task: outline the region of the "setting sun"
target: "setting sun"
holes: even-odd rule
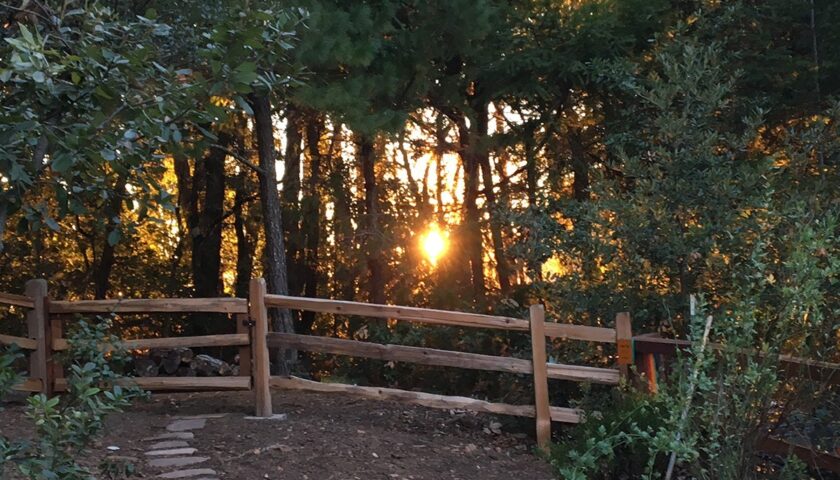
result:
[[[438,260],[445,250],[447,241],[443,233],[442,233],[437,225],[432,225],[426,233],[421,238],[421,245],[428,261],[432,264],[436,264]]]

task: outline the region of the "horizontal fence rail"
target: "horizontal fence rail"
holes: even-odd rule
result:
[[[818,382],[830,384],[840,384],[840,364],[784,355],[773,355],[773,359],[779,363],[779,371],[787,378],[807,378]],[[655,334],[644,334],[633,337],[635,351],[643,356],[658,354],[668,356],[674,356],[680,350],[688,350],[693,343],[687,340],[663,338]],[[762,358],[768,357],[765,353],[713,343],[708,343],[706,348],[712,351],[735,353],[740,357],[745,359],[749,357]],[[646,374],[651,367],[646,364],[644,368]]]
[[[239,376],[229,376],[225,377],[136,377],[124,378],[120,383],[124,385],[133,385],[149,391],[211,391],[244,390],[250,390],[250,378]],[[62,378],[55,381],[55,390],[59,392],[67,391],[67,380]]]
[[[37,341],[33,339],[14,336],[0,334],[0,345],[10,345],[15,344],[20,348],[26,350],[37,350],[38,346]]]
[[[206,347],[245,346],[250,344],[249,334],[220,334],[218,335],[213,335],[178,337],[150,338],[121,340],[122,347],[129,350],[164,348],[195,347],[193,348]],[[53,340],[53,351],[59,351],[67,350],[69,345],[66,339],[61,338]],[[111,345],[105,344],[101,345],[104,349],[111,349]]]
[[[509,317],[413,307],[373,304],[347,301],[276,295],[266,294],[265,299],[266,306],[340,315],[350,315],[401,320],[411,322],[463,327],[501,329],[511,331],[528,332],[531,324],[526,320]],[[608,343],[616,343],[616,330],[611,328],[555,323],[545,323],[545,332],[548,337]]]
[[[263,279],[253,279],[251,285],[250,306],[252,319],[256,322],[255,339],[263,345],[254,345],[255,370],[268,371],[268,347],[429,365],[529,375],[534,379],[535,405],[509,405],[468,398],[384,388],[314,382],[294,377],[280,377],[258,378],[263,374],[255,373],[256,409],[258,416],[271,416],[270,387],[322,392],[340,392],[358,395],[367,398],[411,403],[437,408],[462,408],[478,411],[536,418],[538,442],[544,448],[550,441],[550,421],[579,423],[583,413],[575,409],[549,406],[547,380],[556,379],[617,385],[622,375],[622,369],[613,369],[548,363],[546,359],[546,337],[616,344],[623,340],[628,345],[630,341],[629,315],[625,319],[622,339],[617,329],[581,325],[546,323],[542,306],[532,308],[528,319],[413,307],[266,294]],[[276,332],[268,333],[267,310],[272,307],[339,315],[370,317],[442,326],[495,329],[529,334],[532,340],[533,359],[514,358],[403,345],[380,344],[355,340]],[[630,363],[631,359],[624,359],[623,365]]]
[[[535,408],[531,405],[514,405],[489,402],[468,397],[448,396],[389,388],[377,387],[370,387],[332,383],[325,383],[307,380],[296,377],[279,377],[275,376],[270,378],[270,385],[277,388],[324,393],[344,393],[376,400],[393,401],[419,405],[431,408],[446,409],[463,409],[484,413],[488,413],[535,418]],[[580,423],[582,416],[582,412],[575,409],[559,407],[551,407],[551,419],[558,422],[571,423]]]
[[[12,294],[6,293],[0,293],[0,305],[8,305],[21,307],[28,308],[34,308],[34,300],[30,297],[23,295]]]
[[[248,312],[247,300],[240,298],[221,298],[189,298],[137,299],[80,300],[74,301],[50,301],[50,312],[56,314],[89,313],[222,313],[235,314]]]
[[[419,347],[387,344],[379,344],[352,340],[284,333],[268,333],[267,338],[268,346],[300,350],[319,353],[370,358],[379,360],[404,362],[434,366],[440,366],[521,374],[533,374],[532,362],[526,359],[460,352]],[[602,368],[548,363],[548,378],[608,384],[619,384],[619,370]]]

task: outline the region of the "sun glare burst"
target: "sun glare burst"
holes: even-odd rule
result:
[[[427,259],[434,266],[447,248],[447,240],[445,236],[437,225],[433,225],[421,236],[421,245]]]

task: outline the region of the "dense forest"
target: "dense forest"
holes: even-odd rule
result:
[[[695,339],[707,314],[715,317],[712,340],[733,346],[836,362],[840,305],[840,130],[840,2],[829,0],[562,0],[188,1],[122,0],[86,2],[25,0],[0,4],[0,292],[20,292],[28,278],[46,278],[53,298],[247,297],[249,278],[265,276],[271,293],[495,313],[521,317],[531,303],[545,303],[549,320],[611,327],[618,311],[631,311],[634,330]],[[677,451],[697,469],[697,478],[745,478],[756,473],[752,438],[781,419],[767,412],[779,405],[832,418],[837,389],[783,382],[766,363],[706,358],[709,373],[691,385],[704,400],[683,435],[684,450],[653,434],[650,465],[663,460],[655,453]],[[418,345],[523,354],[529,344],[516,336],[434,329],[278,311],[274,329]],[[498,397],[507,391],[480,374],[449,373],[363,361],[304,356],[290,368],[316,376],[345,376],[376,384],[426,385],[442,391]],[[643,434],[610,437],[559,467],[567,478],[611,478],[597,452],[625,447],[636,453]],[[614,351],[557,341],[549,353],[552,358],[610,363]],[[177,320],[162,324],[166,336],[193,329],[222,333],[225,322]],[[589,402],[587,388],[561,387],[554,398]],[[680,415],[655,402],[644,405],[677,423]],[[711,475],[708,469],[722,462],[733,470]]]

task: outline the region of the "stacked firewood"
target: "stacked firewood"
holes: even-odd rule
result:
[[[224,361],[205,354],[195,355],[192,349],[184,347],[167,349],[152,349],[145,355],[134,356],[134,374],[140,377],[175,376],[187,377],[194,376],[206,377],[213,376],[225,376],[238,375],[239,366],[230,364]]]

